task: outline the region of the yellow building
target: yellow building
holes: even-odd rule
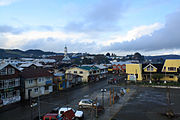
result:
[[[82,76],[82,82],[88,82],[97,81],[95,80],[99,79],[99,77],[100,71],[98,67],[92,66],[94,67],[86,66],[83,66],[79,67],[74,67],[66,70],[66,74],[69,73],[77,75]]]
[[[180,59],[167,59],[164,64],[126,64],[127,81],[128,80],[139,80],[137,81],[146,80],[155,80],[170,81],[174,81],[176,82],[180,80]]]
[[[178,81],[178,80],[180,76],[178,72],[179,72],[178,69],[180,69],[180,59],[167,59],[164,64],[163,67],[162,72],[163,72],[165,77],[163,78],[162,79],[162,80],[173,81]]]
[[[126,68],[127,80],[137,81],[136,80],[138,81],[142,81],[142,64],[126,64]]]

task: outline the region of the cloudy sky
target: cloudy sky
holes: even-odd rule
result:
[[[10,49],[14,49],[16,48],[24,50],[31,49],[41,49],[47,51],[63,52],[63,49],[66,44],[69,52],[105,53],[112,52],[121,55],[132,54],[136,52],[139,52],[144,55],[174,54],[180,54],[180,0],[0,0],[0,48]]]

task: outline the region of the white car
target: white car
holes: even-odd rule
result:
[[[84,116],[84,115],[83,111],[77,111],[69,107],[63,107],[59,109],[58,112],[59,116],[60,116],[65,112],[72,109],[75,114],[75,118],[73,119],[77,120],[75,119],[82,120],[83,120]]]
[[[90,108],[94,107],[99,106],[99,103],[97,103],[90,99],[83,99],[79,102],[78,106],[79,104],[79,108]]]

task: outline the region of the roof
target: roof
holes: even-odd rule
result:
[[[98,70],[99,68],[95,66],[91,67],[92,66],[82,66],[78,67],[78,68],[90,71],[91,70]]]
[[[155,73],[161,73],[163,66],[163,64],[151,64],[153,66],[157,68],[157,72],[151,72],[152,74]],[[144,69],[143,68],[147,67],[149,64],[142,64],[142,69],[143,69],[142,72],[143,73],[150,73],[148,72],[144,72]]]
[[[64,76],[64,73],[54,73],[54,76],[60,77],[58,76]]]
[[[67,56],[66,56],[61,60],[64,61],[70,61],[71,59]]]
[[[41,68],[26,68],[22,71],[21,76],[24,78],[30,78],[43,77],[47,77],[54,76],[52,74],[45,69]]]
[[[9,63],[0,63],[0,70],[9,65],[20,71],[19,68],[18,68],[15,66]]]
[[[94,65],[100,69],[106,69],[107,67],[103,65]]]
[[[26,64],[22,64],[18,67],[28,67],[32,65],[34,65],[38,67],[42,67],[43,65],[39,63],[24,63]]]

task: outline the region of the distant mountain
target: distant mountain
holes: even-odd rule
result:
[[[170,54],[172,55],[166,55],[152,56],[145,56],[145,59],[151,60],[150,59],[152,60],[153,59],[165,59],[163,60],[168,59],[180,59],[180,55],[176,55]]]
[[[33,51],[33,49],[25,51],[24,51],[17,49],[0,49],[0,59],[5,58],[17,58],[28,57],[39,58],[43,56],[41,55],[51,55],[60,54],[64,54],[62,53],[49,52],[45,52],[41,50],[35,49]]]

